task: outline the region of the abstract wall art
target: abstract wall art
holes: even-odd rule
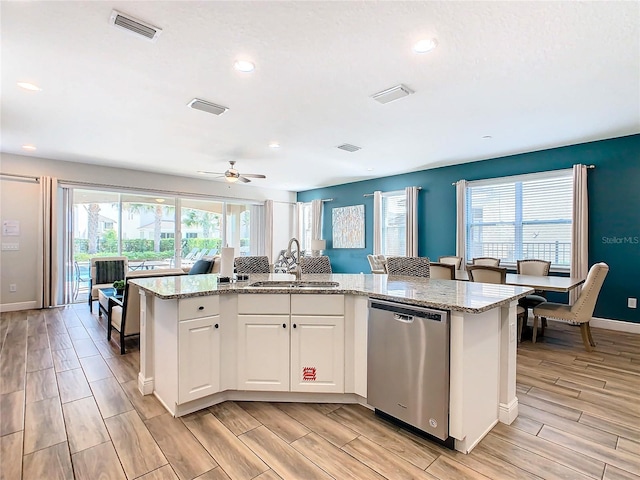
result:
[[[341,207],[332,209],[332,223],[333,241],[332,248],[365,248],[365,220],[364,205],[353,205],[355,206]]]

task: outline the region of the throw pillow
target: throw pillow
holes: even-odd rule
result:
[[[206,274],[210,272],[212,266],[213,260],[209,260],[199,259],[192,267],[187,274],[191,275],[202,274]]]

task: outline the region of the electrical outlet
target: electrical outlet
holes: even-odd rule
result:
[[[637,308],[637,299],[635,298],[630,297],[629,299],[628,297],[628,308],[632,308],[633,309]]]
[[[17,285],[15,284],[10,284],[9,287],[9,291],[12,292],[17,292]]]

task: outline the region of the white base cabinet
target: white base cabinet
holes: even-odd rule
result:
[[[238,364],[238,390],[279,391],[322,393],[344,393],[344,295],[289,294],[239,294],[238,299]]]
[[[219,392],[220,376],[220,339],[219,316],[212,316],[182,321],[179,323],[178,342],[179,371],[178,388],[178,402],[183,403]]]

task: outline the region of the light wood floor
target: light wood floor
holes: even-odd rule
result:
[[[95,314],[91,316],[85,304],[49,310],[5,313],[0,316],[1,353],[0,358],[0,466],[2,479],[177,479],[349,479],[569,479],[640,479],[640,336],[593,329],[593,335],[598,345],[594,353],[584,351],[577,327],[550,323],[540,344],[525,341],[519,346],[517,380],[520,416],[510,427],[499,423],[469,456],[447,450],[375,417],[367,408],[352,405],[241,403],[227,402],[179,419],[171,418],[152,396],[141,397],[135,385],[139,354],[135,348],[122,357],[116,344],[107,344],[105,330]]]

